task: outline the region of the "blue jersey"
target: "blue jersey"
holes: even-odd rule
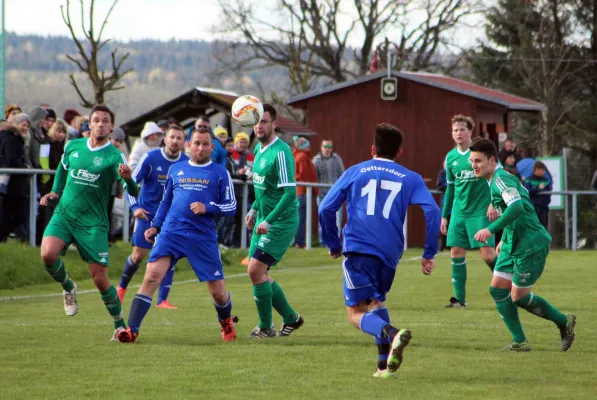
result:
[[[168,175],[164,195],[152,224],[152,226],[165,231],[193,231],[208,239],[217,239],[215,217],[222,216],[233,216],[236,211],[236,202],[232,180],[226,169],[212,162],[199,165],[189,160],[179,162],[171,166]],[[190,207],[193,202],[202,202],[206,208],[206,214],[195,215]]]
[[[167,178],[167,174],[170,167],[178,161],[185,161],[190,158],[181,152],[176,159],[169,159],[164,152],[163,148],[158,148],[150,151],[141,158],[134,170],[132,176],[137,183],[142,183],[140,194],[138,198],[128,195],[127,196],[130,206],[133,211],[140,207],[144,209],[151,214],[150,220],[155,216],[159,205],[162,199]]]
[[[395,268],[404,250],[403,226],[409,204],[417,204],[423,209],[426,221],[426,242],[423,257],[431,260],[438,251],[438,238],[441,214],[439,208],[425,184],[421,176],[390,160],[376,158],[350,167],[333,186],[320,204],[319,217],[324,242],[332,252],[355,253],[372,255],[378,257],[389,267]],[[348,219],[343,231],[344,243],[340,243],[335,213],[346,200]]]

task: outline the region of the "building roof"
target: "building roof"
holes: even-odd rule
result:
[[[157,121],[161,119],[167,119],[171,117],[175,119],[185,127],[193,123],[195,118],[201,114],[206,114],[210,117],[219,113],[223,113],[230,117],[232,104],[239,95],[234,92],[212,88],[196,87],[179,96],[160,105],[122,124],[121,127],[128,135],[139,136],[144,124],[148,121]],[[310,136],[317,135],[315,132],[294,121],[282,116],[278,116],[278,128],[281,132],[289,135]]]
[[[461,80],[437,74],[410,72],[405,72],[391,71],[391,76],[412,81],[475,98],[493,103],[502,105],[512,111],[543,111],[547,109],[545,105],[531,100]],[[388,75],[386,70],[380,72],[363,76],[353,80],[340,83],[307,93],[302,95],[294,96],[288,100],[288,104],[292,104],[304,100],[373,80],[382,78]]]

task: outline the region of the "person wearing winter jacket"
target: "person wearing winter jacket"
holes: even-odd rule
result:
[[[549,206],[551,200],[551,196],[542,194],[540,193],[551,191],[553,186],[546,165],[540,161],[536,161],[533,166],[533,174],[524,180],[523,184],[529,192],[530,198],[533,203],[536,212],[540,222],[546,229],[548,224]]]
[[[144,127],[141,133],[141,140],[137,140],[133,146],[129,158],[129,165],[132,170],[134,170],[136,166],[144,155],[148,153],[149,151],[160,147],[164,135],[162,130],[153,120],[145,123]]]

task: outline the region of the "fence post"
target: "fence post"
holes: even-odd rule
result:
[[[311,250],[312,246],[312,186],[306,186],[306,250]]]
[[[36,230],[37,208],[37,174],[31,174],[29,181],[29,219],[29,242],[31,247],[36,247]]]
[[[130,234],[129,230],[130,224],[130,211],[128,203],[126,197],[129,193],[124,193],[123,198],[123,242],[128,243],[129,241]]]
[[[569,215],[568,194],[564,195],[564,201],[565,223],[565,247],[566,249],[570,249],[570,224]]]
[[[577,234],[578,236],[577,229],[577,194],[573,192],[572,197],[572,251],[576,251],[577,249]]]
[[[241,249],[247,249],[247,228],[245,225],[245,218],[247,214],[248,210],[247,211],[248,205],[248,187],[249,183],[245,182],[242,189],[242,215],[240,227],[241,231]]]

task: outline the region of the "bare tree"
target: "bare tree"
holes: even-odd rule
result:
[[[133,67],[123,71],[123,65],[130,53],[127,53],[119,59],[117,57],[117,49],[112,50],[111,55],[111,73],[101,70],[98,64],[100,52],[110,41],[110,39],[102,40],[102,35],[107,24],[109,18],[118,0],[114,0],[105,18],[97,35],[94,26],[94,12],[95,0],[91,0],[89,8],[89,29],[85,24],[84,5],[83,0],[80,0],[81,16],[81,29],[85,37],[86,45],[78,38],[71,19],[70,10],[70,0],[67,0],[66,6],[61,5],[61,13],[64,21],[79,52],[79,57],[68,55],[65,56],[74,63],[80,71],[87,75],[93,88],[94,94],[93,101],[90,101],[82,92],[77,82],[74,74],[70,74],[70,82],[75,89],[81,100],[81,105],[86,108],[92,108],[94,104],[103,104],[106,92],[124,89],[123,85],[117,86],[120,80],[127,74],[133,71]]]
[[[273,66],[280,66],[288,70],[294,93],[303,93],[310,90],[322,80],[326,83],[341,82],[363,75],[367,72],[377,37],[385,33],[390,33],[399,38],[390,40],[399,47],[398,67],[407,66],[413,70],[424,70],[438,61],[433,59],[440,47],[447,44],[445,34],[462,22],[465,17],[480,10],[481,2],[477,0],[275,0],[276,9],[269,9],[262,0],[257,8],[248,0],[219,0],[224,19],[224,28],[218,32],[241,34],[242,41],[224,43],[214,55],[220,63],[220,72],[241,70],[246,72]],[[349,40],[352,36],[362,38],[358,46],[350,51]],[[413,25],[411,16],[416,14],[421,22]]]

